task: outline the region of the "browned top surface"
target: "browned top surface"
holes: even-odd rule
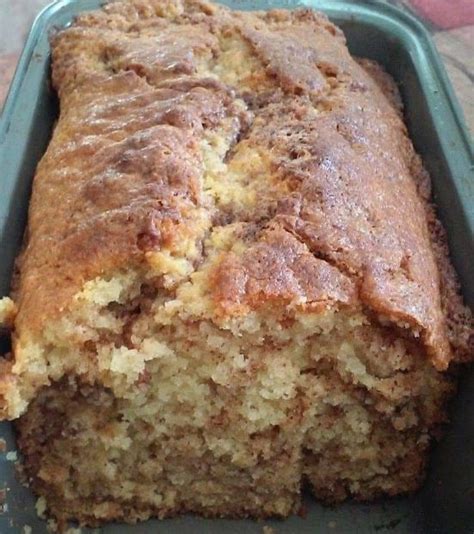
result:
[[[201,242],[214,223],[244,221],[252,229],[245,235],[246,249],[242,256],[225,255],[213,275],[214,297],[225,314],[258,306],[274,298],[288,303],[296,296],[309,304],[322,302],[361,305],[420,332],[433,362],[442,369],[452,357],[443,309],[450,309],[452,330],[461,310],[450,268],[442,263],[443,287],[451,288],[441,303],[440,280],[431,241],[436,224],[426,200],[426,178],[406,134],[391,81],[373,65],[356,63],[348,54],[342,34],[323,17],[307,11],[234,14],[199,1],[133,0],[109,4],[103,11],[81,16],[73,27],[60,33],[53,42],[53,80],[61,99],[61,116],[50,146],[37,171],[31,203],[27,247],[21,261],[16,298],[19,306],[17,332],[41,328],[45,320],[61,313],[85,281],[130,264],[139,264],[148,250],[165,249],[173,251],[185,237]],[[226,158],[228,164],[243,145],[264,155],[268,171],[264,177],[248,176],[265,182],[257,206],[235,207],[210,201],[203,191],[203,162],[199,142],[206,132],[217,130],[230,119],[234,138]],[[222,36],[238,34],[261,70],[232,87],[218,80],[219,72],[213,69],[223,52]],[[436,236],[436,257],[442,257],[444,250]],[[235,103],[239,97],[245,101],[247,109]],[[205,219],[209,213],[209,226],[196,223]]]

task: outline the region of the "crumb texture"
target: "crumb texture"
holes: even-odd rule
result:
[[[318,498],[331,503],[350,497],[364,500],[416,490],[421,482],[429,444],[445,419],[445,402],[454,387],[447,365],[472,358],[472,318],[461,299],[443,231],[430,202],[429,180],[407,134],[397,87],[376,63],[350,57],[342,32],[321,15],[306,8],[294,11],[238,12],[199,0],[129,0],[110,2],[100,10],[83,14],[52,38],[52,79],[60,99],[60,118],[34,180],[26,246],[19,260],[13,301],[0,301],[0,317],[12,317],[13,355],[0,378],[0,414],[18,420],[19,442],[33,487],[60,526],[70,518],[92,526],[110,520],[133,521],[191,511],[207,516],[260,517],[285,516],[298,510],[302,483],[307,483]]]

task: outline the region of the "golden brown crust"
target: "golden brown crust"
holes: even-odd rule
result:
[[[280,227],[276,226],[267,230],[254,245],[250,246],[243,259],[229,254],[222,259],[214,273],[213,285],[215,297],[224,314],[245,313],[263,303],[282,304],[292,301],[312,310],[326,307],[328,301],[334,301],[345,305],[354,304],[356,300],[356,289],[350,278],[328,263],[308,253],[308,248]]]
[[[150,250],[162,250],[178,255],[179,243],[187,239],[199,243],[216,227],[222,213],[230,212],[228,219],[261,228],[248,237],[242,259],[224,254],[214,274],[214,300],[229,313],[242,313],[242,302],[253,308],[269,301],[341,304],[367,308],[421,336],[433,364],[443,370],[454,356],[448,338],[445,313],[449,313],[450,331],[470,337],[470,318],[465,314],[455,289],[447,291],[442,305],[437,260],[442,261],[443,287],[455,288],[453,273],[430,242],[433,235],[427,221],[427,199],[422,196],[413,163],[416,157],[397,108],[395,90],[376,66],[351,59],[341,33],[322,16],[309,11],[231,14],[228,10],[198,1],[133,0],[108,4],[103,10],[82,16],[53,39],[53,79],[61,100],[61,115],[52,140],[35,178],[29,218],[28,245],[21,258],[17,302],[16,339],[41,331],[46,322],[63,314],[85,282],[132,265],[143,265]],[[205,194],[203,183],[205,168],[200,144],[208,132],[222,128],[226,120],[234,135],[226,159],[229,168],[241,148],[257,151],[266,165],[257,203],[241,207],[225,205]],[[223,52],[221,38],[238,34],[263,72],[231,83],[215,68]],[[256,257],[264,258],[265,268],[252,267]]]

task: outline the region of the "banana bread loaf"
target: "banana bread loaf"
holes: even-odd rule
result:
[[[237,12],[199,0],[123,0],[82,15],[52,38],[52,79],[60,99],[60,115],[52,140],[35,176],[26,237],[10,301],[1,306],[12,327],[13,355],[0,364],[0,411],[3,418],[17,419],[19,444],[32,488],[45,499],[50,514],[61,524],[72,518],[93,526],[109,520],[133,521],[191,511],[207,516],[252,517],[285,516],[298,510],[302,483],[307,483],[317,498],[333,503],[351,497],[363,500],[415,490],[421,483],[430,441],[446,418],[445,403],[453,388],[452,364],[472,357],[472,317],[461,301],[442,230],[431,205],[429,180],[406,132],[399,95],[392,79],[371,61],[351,58],[342,32],[321,15],[307,9],[293,11]]]

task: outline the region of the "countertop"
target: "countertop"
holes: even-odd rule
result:
[[[472,133],[474,130],[474,0],[394,0],[391,2],[410,11],[423,21],[432,34],[464,112],[467,125]],[[24,41],[35,15],[52,0],[0,0],[0,109],[6,96]]]

